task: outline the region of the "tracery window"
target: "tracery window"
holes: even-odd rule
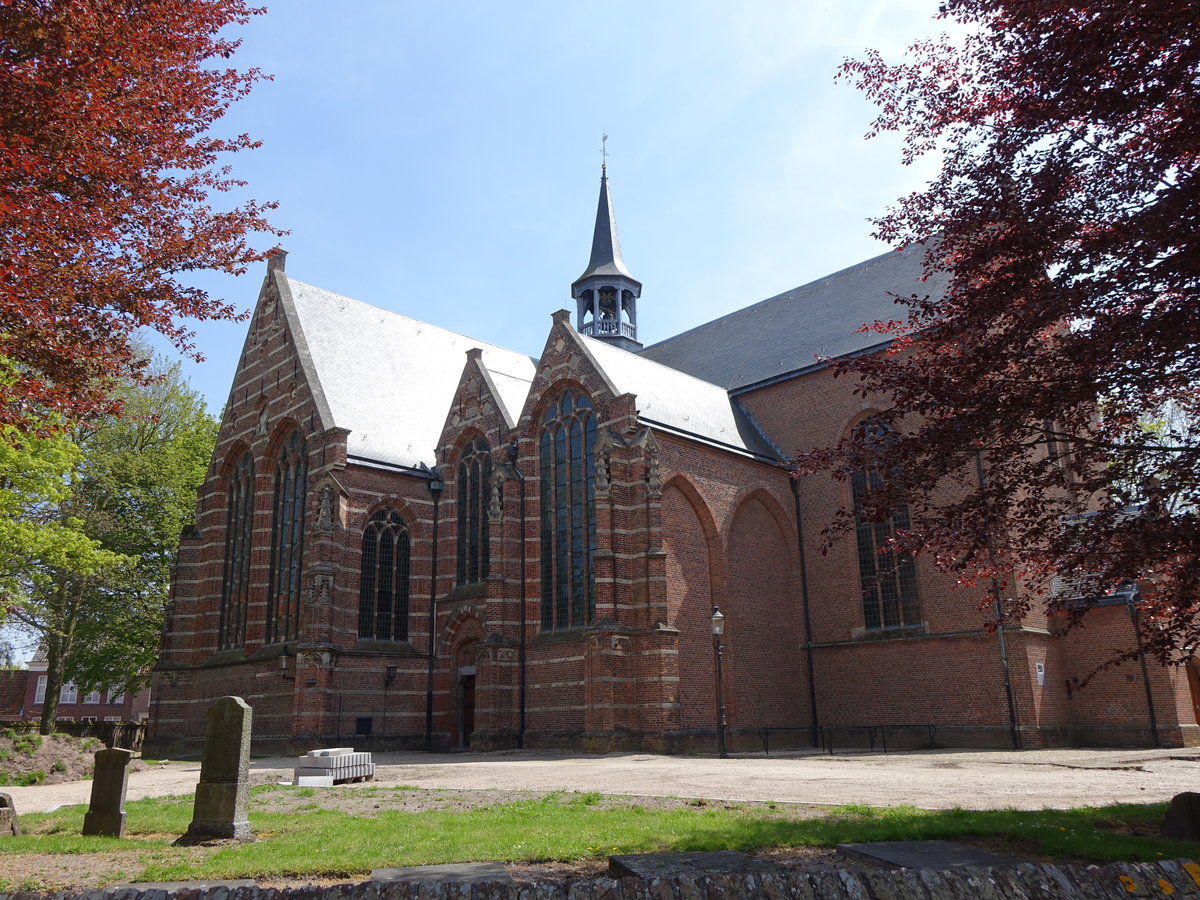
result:
[[[567,390],[545,410],[540,438],[541,564],[541,616],[543,629],[560,629],[586,625],[594,615],[595,585],[593,561],[595,553],[594,455],[592,449],[596,440],[597,424],[590,400],[584,395]]]
[[[276,461],[270,580],[266,626],[266,641],[270,643],[292,640],[298,635],[306,496],[307,458],[305,443],[299,431],[292,431],[284,442]]]
[[[246,614],[248,603],[251,549],[253,525],[254,467],[250,453],[244,453],[235,465],[228,484],[221,614],[218,637],[218,649],[228,649],[243,646],[245,639]]]
[[[395,510],[381,510],[371,517],[363,533],[360,580],[359,638],[386,641],[403,641],[408,639],[410,562],[410,535],[402,517]]]
[[[916,584],[915,561],[911,556],[894,554],[887,544],[897,531],[907,530],[911,525],[907,506],[902,506],[888,522],[869,522],[860,512],[867,491],[881,488],[882,480],[878,472],[854,472],[851,480],[856,522],[857,543],[865,628],[869,630],[898,629],[920,625],[920,609]]]
[[[458,468],[457,502],[458,520],[457,549],[457,581],[459,585],[474,584],[486,579],[489,569],[489,549],[487,512],[492,466],[489,448],[483,438],[477,438],[467,444]]]

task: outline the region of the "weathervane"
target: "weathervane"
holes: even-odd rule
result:
[[[608,137],[606,133],[602,133],[602,144],[600,151],[602,155],[602,168],[606,168],[606,164],[608,155],[606,148],[606,144]]]

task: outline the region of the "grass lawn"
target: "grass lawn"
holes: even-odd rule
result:
[[[433,809],[412,813],[386,808],[389,794],[414,788],[371,787],[380,808],[346,813],[322,803],[328,789],[263,787],[252,790],[250,819],[256,843],[175,848],[173,840],[186,831],[192,815],[192,796],[133,801],[127,804],[127,836],[123,840],[80,836],[85,806],[21,817],[24,835],[0,841],[0,863],[23,863],[6,869],[27,874],[0,879],[0,890],[61,887],[64,877],[45,874],[61,856],[86,867],[88,856],[105,864],[104,873],[89,882],[194,880],[201,878],[296,877],[365,878],[372,868],[473,860],[530,861],[602,859],[614,853],[818,846],[881,840],[988,838],[1017,855],[1086,862],[1196,857],[1200,845],[1157,837],[1166,805],[1128,805],[1060,811],[930,811],[913,808],[833,807],[816,817],[781,804],[702,804],[702,800],[654,809],[635,799],[606,798],[596,794],[552,794],[536,799],[461,809]],[[288,792],[295,807],[286,811],[255,810],[280,791]]]

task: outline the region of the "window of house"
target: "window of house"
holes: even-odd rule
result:
[[[387,641],[403,641],[408,639],[410,562],[410,534],[400,514],[393,510],[381,510],[371,517],[363,533],[360,578],[359,638]]]
[[[244,453],[234,467],[228,485],[222,601],[218,640],[219,650],[243,646],[245,638],[246,611],[248,603],[251,548],[253,524],[254,466],[250,453]]]
[[[118,722],[122,721],[121,717],[117,716],[105,716],[104,719],[105,722]]]
[[[62,685],[60,692],[59,702],[63,704],[73,704],[77,702],[78,693],[76,684],[69,682]]]
[[[94,723],[98,720],[96,716],[81,716],[80,721],[84,723]]]
[[[42,675],[38,677],[35,693],[34,704],[39,705],[44,704],[48,680],[48,676]]]
[[[125,691],[121,690],[119,691],[109,691],[108,698],[108,704],[119,704],[124,702],[125,696]]]
[[[540,441],[541,565],[541,616],[543,629],[559,629],[586,625],[594,613],[594,588],[595,520],[594,489],[595,467],[593,449],[597,431],[596,419],[589,398],[568,389],[548,407],[543,419]]]
[[[267,643],[293,640],[298,634],[306,492],[307,460],[305,442],[299,431],[293,431],[285,441],[276,461],[271,563],[266,628]]]
[[[457,561],[457,581],[458,585],[475,584],[487,578],[489,567],[488,519],[487,514],[492,466],[489,448],[481,437],[468,443],[458,467],[457,504],[458,510]]]
[[[101,692],[98,690],[93,690],[86,693],[83,699],[83,703],[88,704],[99,704],[101,701]]]
[[[893,554],[887,544],[897,531],[909,529],[910,521],[907,507],[902,507],[889,522],[868,522],[859,514],[865,494],[870,490],[881,486],[882,482],[878,473],[855,472],[851,480],[856,519],[857,552],[863,600],[864,623],[867,630],[898,629],[920,625],[920,609],[916,585],[915,560],[910,556]]]

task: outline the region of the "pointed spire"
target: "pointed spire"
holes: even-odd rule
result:
[[[590,259],[587,268],[579,279],[594,275],[608,275],[617,274],[632,278],[622,258],[615,217],[608,188],[606,164],[603,164],[600,191]]]
[[[572,285],[572,296],[578,303],[577,330],[582,334],[597,338],[634,352],[643,347],[637,340],[637,303],[642,286],[629,272],[623,260],[607,180],[607,168],[605,163],[602,167],[601,185],[590,258],[587,269]]]

